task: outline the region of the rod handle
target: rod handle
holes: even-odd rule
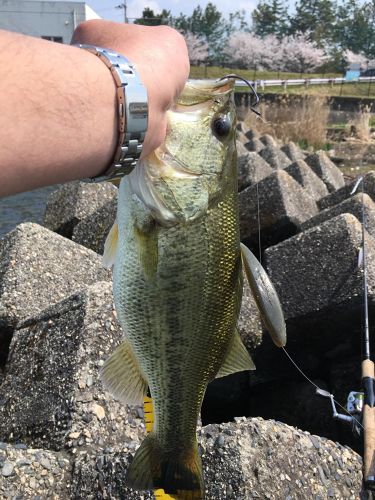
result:
[[[374,398],[373,394],[365,395],[365,398],[363,410],[364,444],[364,450],[363,475],[365,487],[372,489],[375,489],[375,408],[373,402]],[[374,369],[374,363],[370,360],[364,360],[362,363],[362,380],[367,388],[373,393]]]

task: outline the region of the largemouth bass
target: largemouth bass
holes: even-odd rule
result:
[[[254,365],[236,330],[242,295],[242,269],[237,199],[237,173],[235,143],[236,123],[232,80],[226,79],[216,82],[204,81],[187,83],[174,108],[168,112],[168,128],[165,143],[149,157],[139,162],[135,170],[120,182],[117,221],[107,239],[104,258],[107,265],[114,263],[114,295],[117,314],[126,336],[125,340],[104,365],[102,375],[103,384],[123,403],[141,403],[149,389],[154,405],[154,428],[138,449],[128,471],[127,483],[130,487],[141,490],[160,488],[180,499],[200,499],[204,497],[203,477],[196,436],[197,420],[208,383],[215,378],[239,371],[254,369]],[[269,323],[275,323],[274,336],[279,344],[284,343],[279,306],[265,297],[272,311]],[[255,279],[254,291],[264,298],[264,285]],[[249,262],[246,256],[245,270],[254,277],[254,262]]]

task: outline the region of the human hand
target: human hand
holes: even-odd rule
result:
[[[166,26],[148,27],[140,25],[121,24],[103,20],[92,20],[80,24],[73,34],[72,43],[78,43],[94,45],[114,50],[128,58],[135,66],[148,92],[149,112],[148,128],[144,142],[142,156],[146,156],[162,143],[165,137],[167,122],[166,113],[182,90],[189,75],[189,61],[186,44],[182,36],[175,30]]]

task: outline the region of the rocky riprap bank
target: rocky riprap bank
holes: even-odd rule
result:
[[[46,209],[45,227],[25,222],[0,240],[0,498],[97,498],[134,499],[151,498],[152,494],[129,491],[123,484],[127,466],[145,433],[142,407],[123,407],[104,391],[97,375],[106,358],[121,341],[122,333],[113,307],[110,272],[102,268],[100,255],[106,235],[115,217],[117,189],[110,184],[96,185],[69,183],[50,196]],[[333,392],[343,402],[349,389],[360,388],[359,369],[362,272],[356,267],[361,236],[361,197],[350,196],[351,186],[346,186],[341,172],[323,152],[307,153],[292,143],[283,146],[269,136],[260,137],[240,124],[238,130],[239,201],[242,239],[259,255],[258,204],[262,261],[279,292],[287,323],[288,350],[316,384]],[[264,333],[250,291],[245,287],[239,327],[243,340],[256,361],[257,372],[245,372],[214,381],[208,388],[202,413],[203,427],[198,429],[208,500],[233,499],[358,499],[361,491],[361,459],[353,450],[333,441],[350,442],[349,432],[331,419],[329,401],[315,399],[314,391]],[[365,178],[370,320],[374,317],[375,254],[374,223],[375,173],[370,172]]]

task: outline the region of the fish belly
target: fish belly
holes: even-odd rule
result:
[[[120,322],[147,379],[154,404],[155,418],[154,431],[165,450],[173,450],[195,440],[197,418],[208,382],[214,378],[221,365],[237,322],[242,290],[238,219],[236,195],[228,194],[224,199],[209,210],[206,216],[192,223],[180,224],[170,228],[158,228],[157,233],[158,258],[156,271],[150,276],[145,272],[139,250],[139,241],[136,235],[134,214],[138,208],[133,200],[123,221],[119,221],[120,229],[120,243],[114,271],[114,291],[116,307]]]

